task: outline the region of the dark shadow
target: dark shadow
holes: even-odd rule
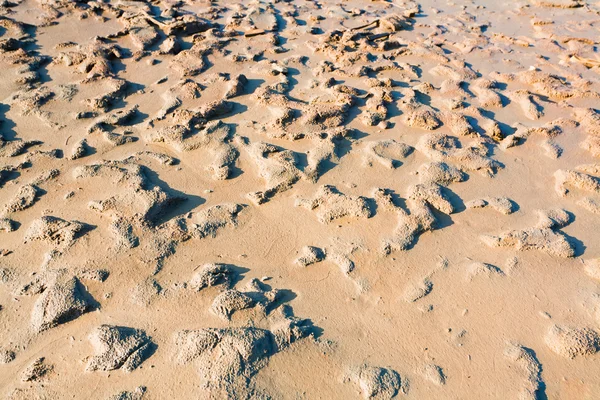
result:
[[[22,174],[18,171],[14,170],[1,170],[0,168],[0,188],[2,188],[6,182],[13,180],[18,178]]]
[[[230,287],[233,287],[243,279],[246,272],[250,271],[250,269],[244,267],[240,267],[232,264],[226,264],[227,268],[232,271],[231,277],[230,280]]]
[[[247,95],[252,94],[266,81],[263,79],[248,79],[244,89],[244,94]]]
[[[287,21],[281,16],[281,12],[276,8],[274,8],[274,12],[276,21],[276,32],[280,32],[284,31],[287,27]]]
[[[14,140],[16,137],[16,133],[13,129],[17,126],[13,121],[7,118],[6,114],[10,110],[10,106],[4,103],[0,103],[0,135],[6,140]]]
[[[510,202],[512,211],[510,212],[512,213],[516,212],[520,210],[520,208],[519,204],[514,201],[510,199],[507,200]]]
[[[387,189],[383,189],[384,193],[386,196],[390,196],[392,204],[396,207],[400,208],[405,211],[409,210],[408,209],[406,204],[406,200],[400,197],[394,190],[385,188]]]
[[[247,111],[248,107],[245,105],[240,103],[232,102],[233,106],[231,112],[218,116],[218,118],[224,118],[231,117],[236,115],[240,115]]]
[[[85,303],[89,305],[88,311],[94,311],[100,309],[101,307],[100,303],[94,299],[90,293],[86,290],[85,286],[81,283],[79,279],[75,279],[75,290],[74,288],[75,293],[74,295],[75,299],[81,299]],[[67,320],[58,322],[61,323],[66,322],[76,318],[78,315],[71,316],[74,318],[70,318],[67,314]]]
[[[295,87],[298,83],[298,80],[293,77],[296,76],[300,75],[300,71],[297,69],[288,67],[287,74],[286,72],[286,76],[288,79],[288,88],[286,92],[287,93],[291,92]],[[289,98],[294,101],[302,102],[301,100],[292,98],[288,95]]]
[[[458,213],[463,211],[467,209],[462,199],[448,188],[443,186],[441,186],[442,193],[447,199],[453,207],[454,211],[453,213]]]
[[[539,374],[536,378],[538,378],[538,383],[539,387],[535,392],[535,400],[548,400],[546,393],[546,386],[545,382],[541,378],[541,376],[543,371],[543,367],[538,358],[537,355],[533,349],[525,347],[522,349],[531,356],[539,366],[540,369]]]
[[[377,212],[378,206],[376,201],[372,198],[365,198],[365,201],[369,210],[371,217],[375,216]]]
[[[317,179],[318,179],[338,165],[340,159],[350,152],[352,148],[352,142],[346,138],[337,138],[333,139],[334,147],[334,154],[327,158],[321,160],[316,167],[316,175]]]
[[[564,235],[568,243],[572,245],[574,249],[574,257],[578,257],[583,255],[584,254],[587,247],[586,247],[582,241],[574,237],[567,234],[563,231],[559,232]]]
[[[73,221],[82,225],[82,228],[73,235],[73,241],[80,238],[89,232],[90,232],[97,228],[97,227],[98,226],[89,224],[79,221]]]
[[[205,203],[205,199],[198,196],[186,194],[177,190],[170,188],[167,183],[161,180],[157,173],[142,165],[142,173],[147,179],[146,185],[142,188],[146,190],[151,190],[155,187],[158,187],[168,195],[166,199],[153,205],[148,211],[146,215],[149,224],[153,226],[158,226],[174,218],[187,213],[199,206]]]

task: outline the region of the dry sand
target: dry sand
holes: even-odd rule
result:
[[[1,0],[0,17],[0,397],[12,399],[390,399],[599,399],[600,391],[600,3],[596,0],[441,1],[427,0],[224,2],[193,0]]]

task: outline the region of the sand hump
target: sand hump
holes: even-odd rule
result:
[[[216,296],[211,307],[211,311],[227,321],[233,313],[248,309],[258,309],[262,320],[268,322],[268,329],[251,326],[235,328],[205,328],[194,330],[184,330],[177,332],[174,336],[175,353],[174,358],[177,364],[192,364],[196,366],[202,384],[212,392],[235,397],[252,397],[261,395],[260,390],[256,389],[250,378],[267,365],[270,357],[279,352],[283,351],[293,343],[312,334],[312,326],[309,321],[298,319],[291,314],[291,309],[281,308],[275,303],[279,300],[280,292],[268,288],[256,280],[251,280],[243,292],[234,289],[224,291]]]
[[[571,215],[564,210],[556,209],[555,210],[539,211],[539,221],[537,225],[533,227],[521,230],[514,230],[503,233],[498,236],[483,236],[482,241],[492,247],[514,247],[518,250],[539,250],[556,257],[573,257],[575,254],[575,247],[571,240],[560,231],[561,228],[567,225],[571,222]]]
[[[57,271],[48,274],[48,278],[42,284],[44,288],[34,306],[31,318],[31,326],[34,331],[40,332],[77,318],[86,312],[95,308],[98,305],[85,289],[80,281],[75,277],[70,277],[66,271]]]
[[[535,399],[541,394],[544,383],[541,378],[542,367],[532,350],[512,342],[507,342],[504,353],[507,359],[518,368],[523,376],[523,385],[519,395],[519,399]]]
[[[576,327],[557,325],[553,325],[548,330],[544,338],[547,345],[552,351],[561,356],[569,358],[574,358],[578,356],[587,356],[595,354],[600,348],[600,337],[596,331],[592,329],[583,327]]]
[[[409,384],[407,380],[402,378],[395,370],[391,369],[367,365],[363,365],[349,373],[349,379],[359,388],[364,399],[391,399],[395,397],[399,394],[408,394]]]
[[[49,243],[56,249],[65,249],[71,246],[79,236],[85,232],[85,224],[75,221],[67,221],[57,217],[49,216],[45,216],[34,221],[30,226],[25,235],[25,241],[32,241],[37,240]]]
[[[315,210],[318,220],[323,223],[328,223],[336,219],[346,217],[367,218],[371,217],[373,213],[366,199],[360,196],[349,196],[342,193],[332,186],[324,185],[317,191],[312,200],[300,199],[296,201],[296,206],[301,206],[310,210]]]
[[[94,348],[95,353],[90,359],[86,368],[89,371],[108,371],[117,369],[121,369],[127,372],[135,370],[146,358],[150,357],[154,350],[154,344],[144,331],[127,327],[108,325],[101,325],[90,334],[89,339]]]

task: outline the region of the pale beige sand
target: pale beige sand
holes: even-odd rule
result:
[[[0,7],[0,397],[12,399],[359,399],[600,399],[600,195],[600,3],[594,0],[442,1],[364,1],[214,2],[190,0],[117,1],[3,0]]]

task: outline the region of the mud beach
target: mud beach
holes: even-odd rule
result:
[[[0,0],[0,397],[8,399],[132,399],[600,399],[600,2],[593,0],[441,1],[379,0],[219,1],[189,0]]]

